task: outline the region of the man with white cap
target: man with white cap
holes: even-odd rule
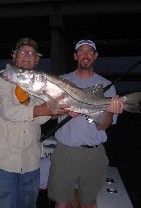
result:
[[[116,94],[115,88],[113,85],[104,95],[108,97],[112,97],[110,105],[106,110],[103,115],[101,123],[97,124],[94,122],[89,123],[85,116],[70,112],[69,113],[73,118],[55,133],[55,138],[58,140],[57,145],[52,155],[51,160],[51,164],[49,177],[48,182],[48,197],[56,202],[56,208],[67,208],[71,207],[71,202],[77,185],[79,200],[81,208],[96,208],[96,201],[97,195],[99,191],[105,182],[106,178],[107,167],[109,163],[105,150],[102,143],[106,142],[107,138],[105,130],[107,128],[112,124],[115,124],[117,119],[117,114],[122,113],[124,106],[120,99]],[[77,66],[76,70],[68,74],[61,75],[61,77],[72,82],[77,86],[81,88],[88,88],[90,91],[90,87],[101,84],[105,87],[111,82],[98,74],[94,72],[94,63],[98,56],[98,54],[95,43],[90,40],[80,40],[75,46],[74,58],[77,62]],[[63,116],[59,118],[59,122],[65,117]]]

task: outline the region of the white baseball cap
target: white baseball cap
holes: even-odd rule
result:
[[[75,47],[75,51],[76,50],[80,47],[84,45],[89,45],[96,50],[96,46],[94,42],[90,40],[80,40],[80,41],[76,43]]]

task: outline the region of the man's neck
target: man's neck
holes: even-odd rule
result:
[[[95,74],[94,73],[93,69],[89,70],[84,70],[77,68],[76,71],[77,76],[78,76],[83,79],[86,79],[91,77]]]

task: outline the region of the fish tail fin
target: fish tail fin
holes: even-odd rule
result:
[[[136,113],[141,113],[141,92],[134,92],[136,93],[131,93],[126,95],[122,97],[121,98],[124,103],[125,103],[125,107],[124,109],[129,112]]]
[[[141,105],[137,104],[132,104],[134,105],[130,104],[126,104],[125,106],[125,110],[129,112],[136,113],[141,113]]]

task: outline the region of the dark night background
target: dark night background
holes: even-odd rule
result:
[[[99,54],[99,58],[96,62],[96,69],[99,73],[112,81],[117,79],[118,77],[123,76],[121,80],[116,85],[118,93],[123,94],[141,90],[141,67],[140,63],[124,76],[122,75],[136,63],[141,60],[141,32],[140,28],[141,12],[141,2],[136,0],[111,0],[90,0],[84,1],[58,0],[54,1],[44,0],[0,0],[0,25],[1,29],[0,42],[0,67],[3,68],[4,64],[10,61],[11,57],[11,51],[20,37],[30,37],[36,40],[39,44],[39,51],[44,54],[41,64],[41,69],[43,69],[57,75],[62,73],[66,73],[73,70],[75,65],[73,61],[73,52],[74,44],[79,40],[84,38],[91,39],[96,43]],[[108,140],[105,145],[106,150],[109,157],[111,166],[116,166],[119,171],[134,208],[141,208],[141,191],[140,187],[141,183],[140,179],[141,175],[140,167],[141,161],[140,135],[141,121],[141,115],[124,112],[123,114],[119,116],[117,124],[107,128]],[[42,126],[42,133],[45,133],[56,125],[53,121],[49,121]]]

